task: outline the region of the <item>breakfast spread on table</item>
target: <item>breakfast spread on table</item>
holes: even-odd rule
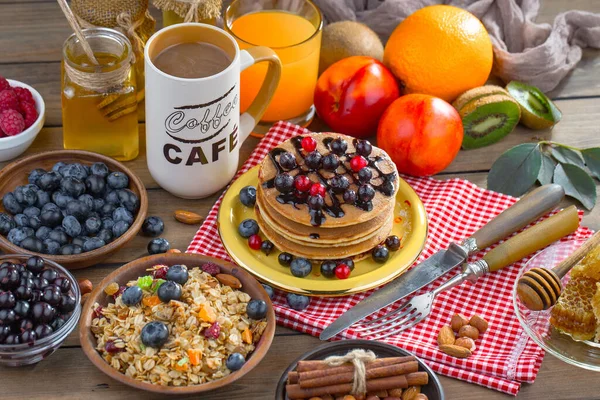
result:
[[[564,115],[540,88],[513,78],[508,69],[493,77],[494,49],[484,22],[462,8],[438,5],[422,7],[398,23],[385,44],[367,25],[343,20],[323,26],[323,16],[315,2],[303,0],[279,7],[255,0],[234,0],[223,13],[222,28],[216,26],[222,1],[156,0],[166,27],[156,31],[145,1],[117,4],[57,0],[74,33],[64,41],[61,67],[63,150],[29,155],[5,166],[0,176],[0,249],[10,254],[0,257],[0,365],[17,366],[37,363],[55,351],[79,323],[81,348],[92,363],[108,376],[131,387],[163,394],[195,394],[228,386],[258,365],[274,340],[276,322],[324,339],[343,339],[305,354],[284,371],[275,398],[283,400],[429,400],[446,398],[433,371],[516,395],[522,382],[533,382],[545,350],[570,363],[600,370],[594,343],[600,341],[600,237],[580,225],[581,214],[574,205],[556,210],[567,195],[590,211],[597,201],[594,178],[599,179],[598,148],[577,148],[548,140],[520,144],[502,154],[492,165],[485,190],[461,179],[437,180],[428,178],[446,169],[462,151],[475,151],[503,140],[520,124],[531,130],[552,129]],[[44,125],[45,104],[34,88],[0,77],[0,160],[14,159],[25,151]],[[148,214],[149,198],[139,175],[120,162],[134,160],[141,153],[147,158],[147,172],[161,188],[188,201],[190,209],[170,209],[170,203],[149,205],[164,208],[178,223],[200,227],[185,254],[171,246],[163,219]],[[139,235],[148,237],[146,258],[137,255],[93,285],[89,279],[76,280],[69,270],[99,264]],[[222,193],[207,215],[194,211],[198,199]],[[146,152],[140,152],[138,113],[145,104]],[[247,160],[240,160],[240,149],[250,136],[262,138]],[[305,129],[316,116],[329,126],[321,133]],[[568,344],[558,349],[557,335]]]

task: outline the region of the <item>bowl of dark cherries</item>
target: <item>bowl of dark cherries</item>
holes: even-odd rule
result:
[[[81,314],[81,294],[77,281],[69,271],[55,262],[37,256],[21,255],[1,255],[0,260],[0,364],[7,366],[22,366],[36,363],[51,355],[57,349],[76,326]]]

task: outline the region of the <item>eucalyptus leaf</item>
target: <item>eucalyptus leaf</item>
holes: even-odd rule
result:
[[[514,147],[505,152],[494,162],[488,175],[488,189],[518,197],[527,192],[535,183],[540,171],[542,164],[542,156],[539,145],[535,143],[525,143]]]
[[[558,164],[556,167],[553,180],[564,188],[565,194],[580,201],[581,203],[586,209],[591,210],[594,206],[596,202],[596,187],[593,180],[586,171],[576,165],[568,164]]]
[[[575,165],[581,168],[586,168],[583,160],[578,152],[562,146],[552,147],[552,156],[559,162],[563,164],[570,164]]]
[[[581,152],[583,156],[585,162],[592,175],[599,179],[600,179],[600,148],[596,147],[594,148],[583,149]]]
[[[542,152],[542,163],[537,179],[542,185],[544,185],[552,183],[552,178],[557,164],[552,157]]]

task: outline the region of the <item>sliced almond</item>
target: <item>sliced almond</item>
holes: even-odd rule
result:
[[[439,348],[444,353],[453,357],[460,358],[465,358],[470,357],[472,353],[469,349],[455,345],[440,345]]]
[[[196,213],[190,211],[180,210],[176,210],[174,213],[174,217],[176,220],[185,224],[193,225],[198,224],[205,218]]]
[[[455,340],[455,335],[451,327],[447,325],[444,325],[439,332],[437,340],[439,345],[452,344],[454,344]]]

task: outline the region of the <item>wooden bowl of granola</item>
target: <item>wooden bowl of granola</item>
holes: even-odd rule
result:
[[[139,389],[162,394],[196,394],[217,389],[236,381],[257,366],[269,349],[275,333],[275,314],[267,293],[258,281],[238,266],[215,258],[194,254],[160,254],[139,259],[124,265],[107,276],[92,292],[84,305],[80,322],[80,340],[84,352],[93,364],[110,377],[120,382]],[[185,265],[188,269],[189,277],[183,286],[179,299],[165,303],[160,301],[157,290],[165,271],[153,273],[162,266],[168,266]],[[168,328],[168,338],[162,346],[150,347],[142,344],[141,331],[150,322],[161,322]],[[114,292],[115,283],[121,286],[137,286],[142,289],[143,299],[133,306],[124,305],[120,290],[115,297],[105,294]],[[266,318],[254,321],[246,313],[246,304],[251,299],[263,300],[267,306]],[[228,369],[226,360],[233,353],[240,353],[247,361],[235,372]]]

